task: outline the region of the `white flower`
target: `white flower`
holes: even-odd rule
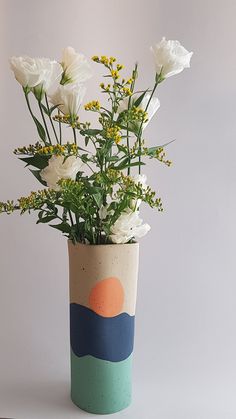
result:
[[[154,56],[156,71],[157,75],[161,75],[164,79],[179,73],[185,68],[190,67],[190,60],[193,53],[188,51],[181,45],[179,41],[175,40],[167,40],[163,37],[161,41],[157,44],[150,48]]]
[[[148,114],[148,121],[143,123],[142,128],[144,129],[148,124],[152,118],[159,108],[160,106],[160,102],[158,98],[153,96],[148,106],[147,112]],[[118,109],[118,113],[120,113],[128,109],[129,101],[130,97],[125,97],[120,103]],[[149,100],[150,98],[150,94],[146,94],[141,102],[138,107],[145,111]],[[130,109],[133,106],[139,95],[135,94],[134,94],[131,99],[130,104]]]
[[[76,175],[81,168],[82,164],[80,160],[75,156],[69,156],[66,160],[64,156],[54,155],[49,159],[48,164],[40,173],[42,180],[46,182],[48,187],[55,190],[60,190],[60,186],[56,183],[61,179],[69,179],[76,180]]]
[[[62,58],[62,62],[61,64],[64,71],[63,75],[62,84],[71,83],[83,83],[89,79],[92,75],[91,68],[85,56],[81,54],[75,52],[74,48],[68,47],[63,50]]]
[[[60,85],[57,89],[53,94],[49,96],[50,102],[54,105],[58,105],[58,107],[64,114],[68,115],[77,116],[79,109],[84,97],[86,90],[85,86],[78,84],[70,84],[68,85]]]
[[[12,57],[10,60],[10,64],[11,68],[14,73],[16,80],[24,87],[34,88],[35,87],[42,90],[46,93],[53,83],[60,78],[63,71],[62,66],[57,62],[51,60],[47,58],[33,58],[26,56],[22,57]]]
[[[117,244],[126,243],[130,240],[134,238],[135,239],[143,237],[150,229],[150,226],[147,224],[142,224],[142,220],[139,216],[139,211],[133,211],[129,209],[122,213],[111,228],[111,233],[110,238],[112,242]]]

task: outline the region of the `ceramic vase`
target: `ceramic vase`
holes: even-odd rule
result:
[[[132,377],[132,359],[134,339],[134,326],[138,271],[139,249],[138,243],[113,245],[97,245],[73,244],[70,240],[68,243],[69,255],[70,303],[70,331],[71,353],[71,400],[82,409],[91,413],[104,414],[114,413],[123,409],[130,405],[131,401]]]

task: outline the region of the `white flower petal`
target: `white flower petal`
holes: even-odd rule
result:
[[[57,182],[61,179],[70,179],[75,180],[77,173],[81,170],[82,164],[80,160],[75,156],[70,156],[65,160],[64,156],[53,155],[48,162],[48,166],[42,169],[40,173],[42,180],[46,182],[48,187],[55,190],[60,190],[60,187]]]
[[[154,57],[156,72],[159,76],[161,74],[163,78],[167,78],[183,71],[184,68],[190,67],[190,61],[193,53],[186,50],[178,41],[174,40],[166,40],[164,37],[160,42],[151,48],[152,54],[153,52]]]
[[[80,106],[83,100],[84,96],[86,92],[86,87],[82,85],[78,84],[70,84],[66,85],[60,85],[53,95],[49,95],[50,102],[54,105],[58,105],[58,107],[64,114],[77,116]]]
[[[113,243],[126,243],[133,238],[139,238],[143,236],[150,230],[150,226],[147,224],[142,224],[142,220],[139,216],[139,210],[133,211],[129,209],[122,213],[111,228],[111,233],[110,238]]]
[[[63,78],[65,79],[67,83],[83,83],[92,77],[92,73],[91,68],[86,58],[83,54],[76,53],[73,47],[68,47],[63,50],[62,59],[62,65],[64,72]]]
[[[45,92],[47,92],[54,82],[60,78],[63,71],[62,66],[57,62],[51,60],[47,58],[33,58],[26,56],[22,57],[12,57],[10,60],[10,66],[14,74],[17,81],[24,87],[34,88],[35,87],[41,88]]]

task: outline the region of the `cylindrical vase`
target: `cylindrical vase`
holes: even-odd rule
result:
[[[82,409],[91,413],[104,414],[114,413],[127,407],[131,402],[132,374],[132,358],[134,339],[134,327],[138,271],[139,249],[138,243],[97,245],[74,244],[70,240],[68,244],[69,254],[70,300],[70,331],[71,353],[71,397],[73,402]]]

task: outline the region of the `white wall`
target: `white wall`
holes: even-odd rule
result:
[[[154,145],[173,139],[178,140],[168,147],[168,155],[175,162],[171,169],[152,163],[147,170],[150,183],[159,190],[164,202],[165,212],[160,215],[148,209],[143,210],[143,218],[152,225],[152,230],[141,242],[141,256],[136,331],[136,355],[134,369],[134,403],[131,409],[116,416],[139,419],[169,418],[174,419],[236,419],[236,362],[235,301],[236,287],[235,248],[236,226],[235,168],[236,142],[235,116],[236,70],[235,46],[236,28],[235,22],[236,4],[234,0],[145,0],[56,1],[0,0],[1,73],[0,118],[0,199],[16,198],[40,187],[11,152],[15,147],[36,142],[35,131],[25,106],[23,96],[8,67],[8,58],[13,55],[47,56],[59,59],[63,47],[71,45],[88,56],[99,54],[116,55],[129,71],[137,59],[140,65],[140,79],[144,86],[150,86],[153,79],[153,65],[149,47],[164,35],[171,39],[179,39],[187,49],[194,51],[191,68],[163,83],[158,92],[162,107],[146,132],[147,140]],[[14,215],[0,217],[0,386],[0,415],[28,419],[85,417],[71,405],[68,399],[69,363],[68,338],[68,270],[66,241],[55,231],[43,225],[36,226],[34,217]],[[87,98],[95,98],[100,77],[96,76],[91,82]]]

